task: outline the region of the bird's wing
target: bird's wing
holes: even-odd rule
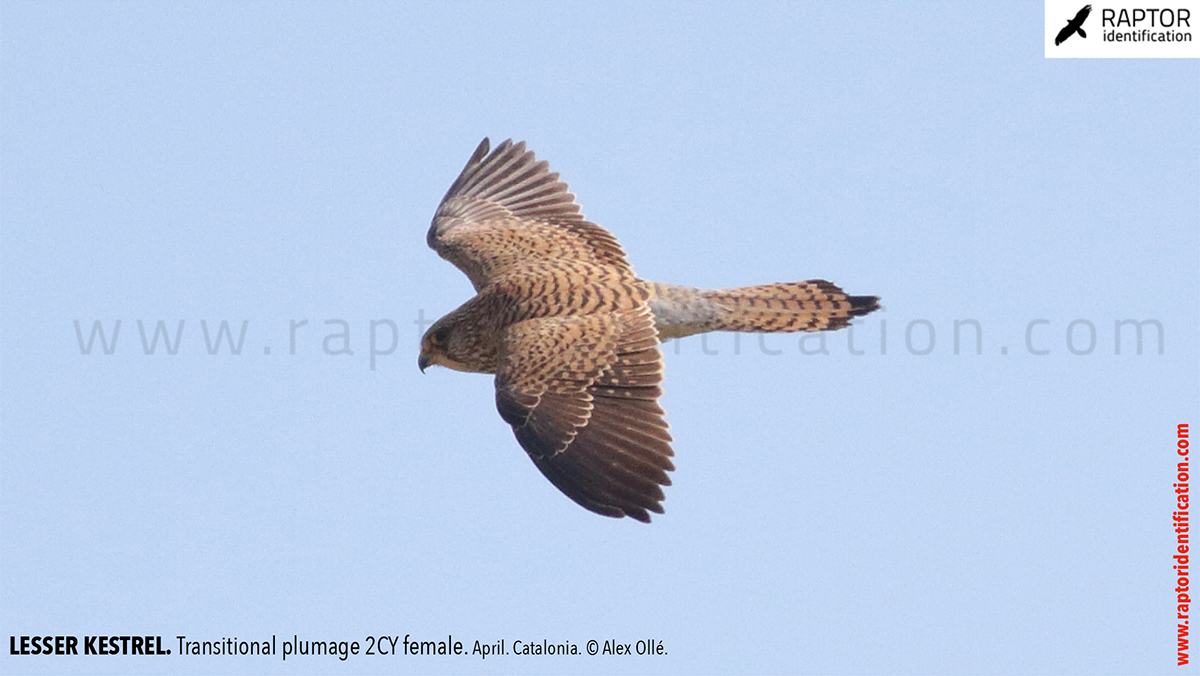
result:
[[[1072,23],[1067,23],[1069,24],[1060,30],[1055,39],[1055,46],[1060,45],[1065,40],[1073,34],[1076,29]]]
[[[506,331],[503,355],[496,379],[497,408],[537,467],[563,493],[590,511],[613,517],[628,516],[647,523],[651,512],[662,513],[663,487],[671,484],[667,472],[674,469],[667,423],[657,401],[661,393],[662,361],[651,312],[645,308],[602,314],[533,319],[517,323]]]
[[[1089,15],[1093,7],[1089,4],[1083,7],[1076,15],[1071,23],[1076,27],[1081,26]]]
[[[427,243],[439,254],[464,272],[478,291],[516,262],[537,258],[583,260],[632,272],[621,246],[611,233],[584,218],[566,184],[550,171],[546,161],[537,161],[533,153],[525,150],[525,144],[506,140],[489,154],[489,140],[484,138],[438,207],[427,236]]]

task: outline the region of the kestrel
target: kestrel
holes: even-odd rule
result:
[[[613,234],[584,218],[566,184],[521,143],[505,141],[489,154],[489,140],[484,138],[439,205],[427,235],[429,247],[468,275],[477,295],[430,326],[422,338],[418,363],[422,371],[436,363],[460,371],[495,374],[496,404],[500,414],[539,470],[562,492],[589,511],[650,522],[650,512],[662,514],[663,487],[671,484],[667,472],[673,471],[671,437],[658,401],[663,373],[660,339],[713,331],[784,332],[834,330],[878,308],[877,296],[849,296],[831,282],[816,280],[710,291],[648,281],[638,278]]]

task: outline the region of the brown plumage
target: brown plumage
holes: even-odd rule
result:
[[[537,467],[556,487],[583,507],[603,515],[649,521],[649,512],[662,513],[663,486],[669,486],[673,452],[664,413],[657,403],[663,376],[659,340],[710,331],[814,331],[838,329],[879,307],[877,296],[848,296],[832,283],[820,280],[708,291],[638,279],[616,239],[607,230],[585,220],[566,185],[519,142],[504,141],[491,154],[485,137],[438,207],[427,237],[428,245],[468,275],[478,294],[432,325],[422,338],[419,367],[439,364],[461,371],[495,373],[497,408]]]

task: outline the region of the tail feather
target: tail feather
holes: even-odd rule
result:
[[[805,282],[781,283],[749,287],[703,291],[702,295],[722,310],[718,315],[720,327],[714,330],[762,332],[779,332],[836,330],[845,327],[853,318],[865,315],[879,307],[879,298],[872,296],[849,296],[834,284],[823,280],[810,280]]]
[[[651,304],[661,338],[678,337],[710,331],[766,332],[811,332],[844,328],[854,318],[867,314],[879,308],[879,298],[874,296],[849,296],[834,284],[824,280],[811,280],[800,282],[768,284],[759,286],[712,290],[703,290],[654,283]]]

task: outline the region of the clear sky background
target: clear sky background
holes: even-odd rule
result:
[[[854,673],[1176,673],[1172,520],[1176,424],[1200,422],[1200,63],[1194,60],[1045,60],[1042,3],[520,3],[3,3],[0,25],[0,634],[153,634],[194,639],[362,640],[380,634],[490,642],[663,641],[665,657],[350,658],[13,657],[0,650],[2,672]],[[666,345],[665,406],[678,455],[664,514],[650,525],[599,517],[572,504],[536,471],[495,411],[491,377],[416,368],[418,321],[442,316],[472,295],[467,279],[425,246],[425,231],[440,199],[482,137],[522,139],[568,181],[588,217],[616,233],[643,278],[712,288],[823,277],[886,307],[856,324],[852,354],[845,331],[818,338],[717,334]],[[145,354],[138,325],[184,325],[176,354]],[[244,337],[240,355],[205,348],[223,320]],[[1141,353],[1129,325],[1116,352],[1115,322],[1150,319]],[[113,351],[80,349],[76,320],[86,341],[99,320]]]

